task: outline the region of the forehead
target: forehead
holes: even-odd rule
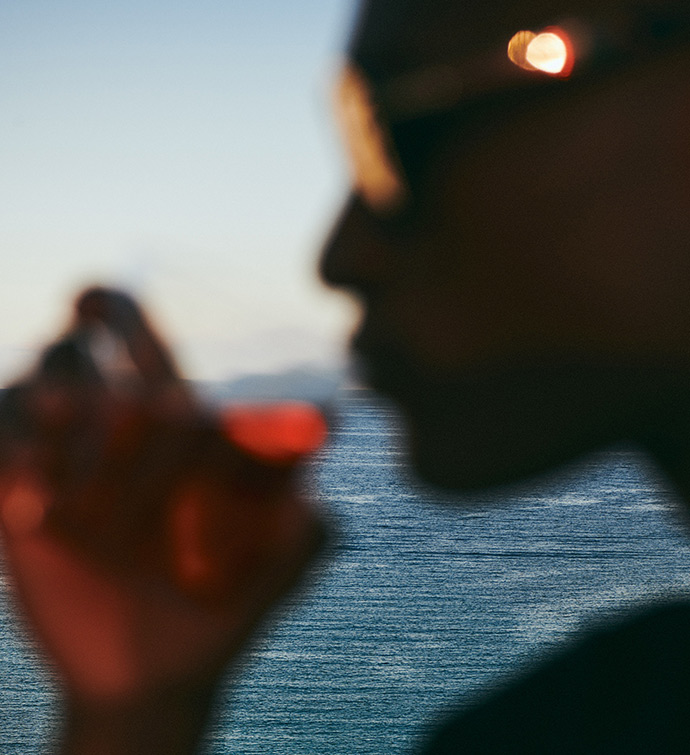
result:
[[[589,15],[595,12],[598,16],[622,13],[627,0],[522,0],[404,0],[365,0],[362,4],[349,47],[349,55],[375,79],[432,63],[459,61],[475,52],[493,45],[505,45],[512,35],[522,29],[535,30],[567,18]]]

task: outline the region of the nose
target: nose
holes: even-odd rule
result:
[[[320,262],[320,275],[328,285],[357,292],[362,292],[376,287],[388,276],[391,265],[392,255],[391,240],[386,237],[376,220],[357,195],[352,195],[346,204],[325,243]]]

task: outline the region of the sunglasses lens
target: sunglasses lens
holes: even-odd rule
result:
[[[341,76],[336,93],[336,113],[344,137],[355,189],[372,209],[378,213],[387,214],[397,211],[406,199],[407,189],[393,152],[387,132],[377,118],[369,88],[365,79],[353,66],[347,66]]]

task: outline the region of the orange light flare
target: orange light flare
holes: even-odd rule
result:
[[[526,70],[541,72],[553,77],[566,78],[571,74],[575,60],[575,47],[571,37],[562,27],[552,26],[544,29],[538,33],[527,31],[520,31],[511,38],[508,47],[508,58],[517,66]]]

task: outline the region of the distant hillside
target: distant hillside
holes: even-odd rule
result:
[[[250,374],[237,379],[225,381],[189,381],[193,389],[205,400],[212,404],[220,404],[230,402],[285,400],[304,400],[323,405],[332,403],[336,393],[357,392],[364,390],[345,378],[343,371],[322,369],[307,367],[298,367],[282,373],[270,374]],[[0,388],[0,400],[5,389]]]
[[[282,373],[249,375],[230,381],[196,381],[193,386],[206,399],[214,403],[222,403],[230,401],[260,401],[284,399],[293,400],[308,400],[316,404],[330,402],[343,381],[343,372],[336,370],[329,370],[304,367],[298,367]]]

